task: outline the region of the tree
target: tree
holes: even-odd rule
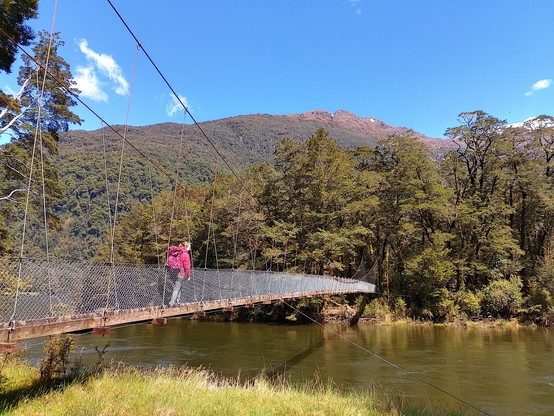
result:
[[[33,31],[29,26],[25,24],[26,20],[37,17],[38,13],[38,0],[0,0],[0,30],[10,37],[9,38],[3,34],[0,38],[0,70],[9,73],[11,72],[11,67],[16,58],[18,48],[17,44],[24,46],[28,46],[34,37]]]
[[[22,46],[28,46],[34,37],[34,33],[30,27],[24,23],[27,19],[35,18],[38,14],[38,0],[22,0],[18,1],[10,0],[0,0],[0,29],[1,33],[0,40],[0,70],[11,74],[11,68],[16,58],[18,49],[18,44]],[[18,100],[6,95],[0,88],[0,109],[3,113],[5,109],[9,108],[17,110],[18,104]]]
[[[365,188],[359,188],[359,173],[356,169],[357,160],[352,157],[352,153],[341,149],[337,142],[322,128],[302,143],[286,140],[280,142],[276,151],[276,174],[267,184],[262,196],[263,204],[270,207],[270,219],[275,220],[265,228],[267,244],[272,249],[267,251],[277,255],[293,247],[298,253],[299,267],[312,273],[347,274],[346,266],[360,260],[358,255],[361,248],[368,245],[367,238],[372,232],[359,222],[360,200]],[[278,237],[283,231],[286,235]]]
[[[381,271],[392,278],[392,288],[399,294],[409,293],[411,305],[415,309],[432,308],[438,301],[435,296],[439,289],[445,288],[453,277],[453,268],[446,243],[453,237],[445,231],[445,226],[452,217],[452,207],[450,201],[450,193],[440,181],[437,164],[432,160],[428,151],[418,140],[412,137],[398,137],[394,136],[380,142],[375,151],[374,169],[381,172],[382,178],[379,194],[380,203],[379,207],[377,247],[382,262],[386,262],[388,270]],[[382,290],[387,291],[389,287],[388,280],[382,284]]]
[[[180,242],[187,240],[192,242],[193,253],[197,253],[203,237],[205,215],[205,202],[208,188],[202,186],[182,188],[180,185],[176,193],[167,191],[162,192],[149,201],[134,204],[128,213],[121,213],[120,219],[115,228],[113,246],[113,262],[119,262],[153,264],[165,261],[167,245],[176,245]],[[112,260],[112,250],[111,230],[106,229],[104,243],[95,255],[95,260],[108,262]]]
[[[542,115],[524,124],[524,127],[528,130],[531,137],[531,154],[533,158],[538,164],[538,166],[533,183],[538,189],[540,201],[538,212],[535,216],[540,222],[536,223],[534,227],[529,230],[527,240],[533,255],[542,258],[545,254],[544,248],[548,242],[554,240],[554,117]]]
[[[511,274],[519,269],[519,257],[522,253],[518,246],[508,222],[509,216],[513,214],[513,208],[506,202],[505,193],[509,179],[508,165],[510,144],[503,137],[505,122],[478,110],[473,112],[461,113],[459,117],[460,126],[447,129],[446,135],[458,144],[458,149],[448,154],[443,165],[443,172],[448,184],[454,191],[453,199],[456,215],[450,223],[448,231],[455,235],[449,246],[453,255],[457,276],[457,289],[463,290],[467,287],[471,290],[476,290],[488,284],[489,280],[504,277],[509,278]]]
[[[57,227],[59,224],[51,209],[55,202],[64,196],[64,189],[52,160],[59,150],[57,146],[60,132],[68,130],[70,122],[80,124],[80,118],[69,109],[77,103],[72,94],[77,94],[69,64],[57,54],[58,49],[63,43],[56,32],[50,40],[48,33],[41,31],[37,42],[33,48],[34,57],[24,56],[22,65],[19,71],[18,82],[22,88],[17,97],[19,105],[3,112],[0,121],[0,128],[4,130],[9,129],[13,136],[12,141],[2,149],[0,164],[0,189],[2,193],[0,203],[8,216],[13,205],[12,201],[21,196],[26,191],[31,197],[31,207],[36,210],[34,220],[46,216],[51,226]],[[12,210],[13,215],[19,213]],[[45,215],[36,215],[40,212]]]

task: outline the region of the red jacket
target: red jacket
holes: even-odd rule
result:
[[[174,269],[179,269],[178,277],[182,277],[186,276],[190,279],[190,257],[188,251],[184,247],[172,246],[168,246],[168,258],[167,265]]]

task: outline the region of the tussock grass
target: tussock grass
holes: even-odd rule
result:
[[[180,368],[161,368],[146,370],[126,367],[112,368],[88,379],[59,384],[50,388],[33,386],[39,378],[38,371],[20,364],[12,369],[3,371],[7,378],[15,377],[19,381],[5,384],[5,390],[1,397],[3,414],[9,415],[50,416],[64,415],[80,416],[103,415],[107,416],[148,415],[172,416],[189,415],[307,415],[315,416],[332,415],[372,416],[379,415],[430,414],[420,410],[403,412],[385,397],[379,397],[372,391],[362,394],[346,394],[337,392],[330,386],[316,382],[302,386],[294,386],[281,379],[273,380],[263,377],[245,381],[224,379],[204,369]],[[13,399],[11,403],[5,402],[8,397]]]

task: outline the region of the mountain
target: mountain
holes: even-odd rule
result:
[[[212,165],[216,155],[212,144],[232,167],[239,169],[253,162],[272,162],[276,145],[281,139],[304,140],[323,127],[342,146],[353,149],[362,146],[374,147],[378,141],[393,135],[413,135],[427,145],[436,157],[454,148],[452,141],[445,139],[431,138],[404,127],[395,127],[374,118],[363,118],[344,110],[329,113],[321,110],[317,110],[299,114],[285,115],[274,115],[260,114],[239,116],[199,123],[209,142],[196,125],[183,125],[172,123],[166,123],[137,127],[128,127],[126,138],[148,156],[158,159],[168,168],[176,161],[177,151],[182,136],[188,157],[192,163],[187,172],[197,179],[204,179],[207,172],[201,166],[205,164]],[[113,151],[119,146],[120,140],[109,128],[92,131],[75,130],[63,134],[60,146],[60,154],[62,158],[74,153],[101,151],[102,137],[109,143],[108,150]],[[123,126],[114,126],[115,129],[123,133]]]
[[[533,129],[544,127],[554,127],[554,123],[549,116],[533,116],[535,117],[530,117],[521,122],[509,124],[505,127],[509,127],[516,128],[523,127]]]

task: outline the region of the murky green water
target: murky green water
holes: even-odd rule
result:
[[[317,325],[291,326],[260,324],[201,322],[188,319],[173,319],[166,326],[138,325],[115,329],[108,336],[90,335],[76,335],[76,342],[87,360],[96,360],[95,346],[102,347],[109,342],[106,359],[142,366],[179,365],[203,366],[232,377],[285,370],[291,381],[313,380],[316,375],[325,382],[331,379],[338,388],[364,391],[376,384],[408,402],[459,410],[468,414],[478,414],[471,405],[493,415],[554,415],[554,331],[550,329],[475,329],[422,326],[379,326],[362,324],[355,327],[328,325],[325,329]],[[37,340],[29,342],[24,357],[34,362],[42,353],[42,347]]]

